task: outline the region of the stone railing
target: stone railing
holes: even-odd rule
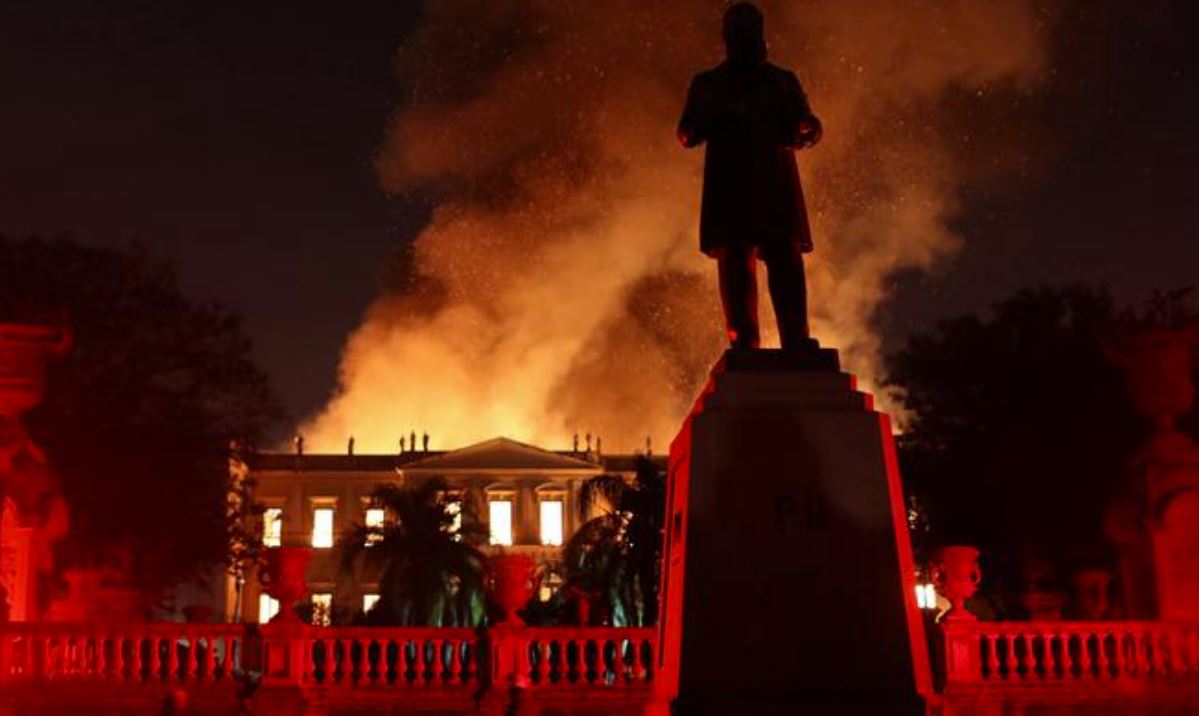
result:
[[[33,681],[89,680],[123,684],[183,681],[194,683],[232,680],[241,650],[243,628],[237,625],[133,624],[116,626],[58,623],[14,623],[0,626],[0,684]]]
[[[1199,623],[1152,621],[1052,622],[1007,622],[957,621],[943,624],[945,688],[983,686],[992,689],[1008,686],[1024,689],[1031,687],[1055,685],[1097,687],[1107,683],[1126,686],[1133,682],[1172,682],[1192,680],[1199,686]]]
[[[497,627],[489,629],[336,627],[320,628],[299,624],[262,626],[260,651],[265,685],[293,685],[331,690],[429,688],[472,691],[491,684],[532,688],[568,687],[605,690],[649,687],[657,648],[654,629]],[[199,625],[170,623],[106,625],[96,624],[16,623],[0,626],[0,686],[44,682],[102,683],[127,685],[156,684],[200,685],[234,681],[245,667],[245,627],[234,625]]]

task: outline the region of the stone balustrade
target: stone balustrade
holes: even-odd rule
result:
[[[1132,682],[1193,680],[1199,685],[1199,624],[1161,621],[1019,622],[960,621],[943,623],[945,687],[949,691],[956,687],[984,685],[991,689],[1009,686],[1025,689],[1039,685],[1085,685],[1089,688],[1107,684],[1126,685]]]
[[[24,622],[0,625],[0,684],[33,681],[91,681],[128,684],[178,681],[194,683],[231,681],[241,652],[243,628],[237,625],[197,625],[172,623],[105,625]]]
[[[409,689],[475,692],[490,684],[539,689],[566,688],[604,691],[649,689],[656,652],[656,632],[652,629],[499,626],[490,629],[438,628],[317,627],[300,624],[274,624],[261,627],[264,685],[294,686],[331,692],[361,690],[396,692]],[[14,623],[0,626],[0,688],[51,682],[129,686],[168,685],[196,688],[222,683],[233,684],[244,667],[246,628],[240,625],[163,623],[141,624]]]

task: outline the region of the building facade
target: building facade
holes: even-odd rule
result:
[[[381,526],[388,517],[371,499],[372,492],[382,484],[409,486],[434,478],[445,482],[450,513],[473,515],[485,527],[488,537],[484,552],[499,550],[529,554],[551,574],[561,559],[561,549],[575,531],[601,508],[594,506],[588,514],[580,511],[580,493],[585,482],[601,474],[615,474],[632,481],[640,455],[604,455],[589,447],[556,452],[501,437],[455,450],[410,450],[390,455],[275,453],[255,453],[233,463],[234,480],[254,480],[254,499],[264,507],[261,536],[266,547],[289,545],[312,547],[312,559],[307,575],[314,622],[327,623],[332,615],[349,615],[369,610],[378,598],[377,585],[348,578],[341,570],[339,548],[357,526]],[[227,619],[265,622],[280,608],[264,591],[256,574],[248,574],[239,607],[232,578],[226,580]],[[557,586],[553,578],[543,581],[541,597],[547,598]],[[651,458],[662,469],[665,458]]]

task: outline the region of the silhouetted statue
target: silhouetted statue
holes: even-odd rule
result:
[[[808,332],[805,279],[802,255],[813,248],[794,150],[815,145],[822,135],[822,124],[812,112],[803,89],[793,73],[768,62],[762,12],[749,2],[731,6],[724,15],[723,34],[728,56],[719,66],[697,75],[692,82],[677,133],[685,148],[707,143],[700,231],[701,251],[717,260],[721,294],[730,342],[736,348],[758,348],[760,341],[757,310],[756,260],[762,259],[767,266],[769,287],[784,350],[801,350],[807,342]]]

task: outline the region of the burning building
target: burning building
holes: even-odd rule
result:
[[[603,454],[601,442],[588,439],[565,450],[551,450],[500,437],[453,450],[430,450],[427,435],[418,448],[415,433],[399,454],[306,454],[302,451],[251,454],[234,463],[235,480],[254,479],[254,497],[265,509],[261,523],[263,545],[267,548],[288,545],[312,547],[313,556],[306,579],[315,620],[325,622],[331,614],[353,615],[370,610],[379,596],[377,584],[356,581],[339,571],[339,548],[357,526],[381,526],[389,517],[370,497],[379,484],[410,486],[435,478],[445,482],[448,511],[459,519],[477,519],[488,531],[484,552],[503,551],[532,556],[548,576],[541,585],[543,601],[559,586],[553,570],[560,561],[562,547],[598,507],[587,513],[580,507],[582,484],[598,475],[618,475],[631,481],[641,454]],[[267,622],[279,609],[279,603],[264,592],[260,583],[250,573],[238,615],[232,577],[227,580],[226,618],[234,621]],[[665,458],[650,456],[662,468]]]

